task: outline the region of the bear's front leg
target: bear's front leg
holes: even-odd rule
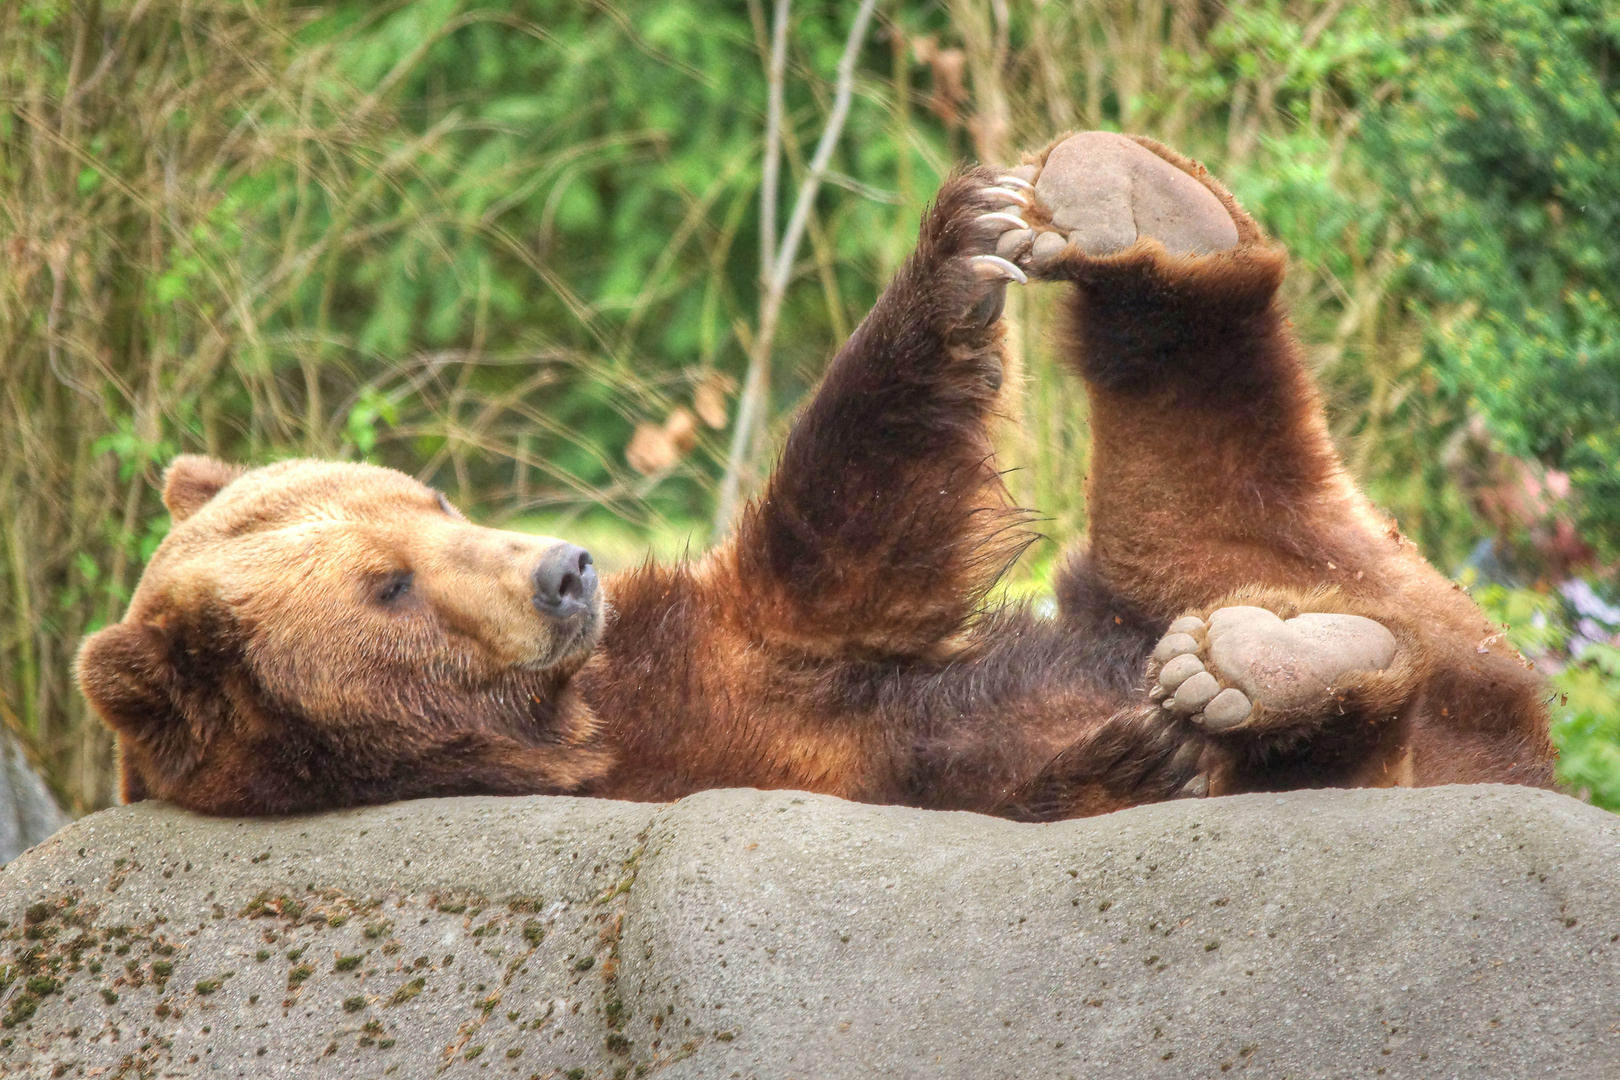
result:
[[[994,580],[1029,541],[996,470],[986,428],[1003,379],[1000,319],[1006,284],[1026,280],[1022,270],[994,253],[1003,236],[1029,228],[1021,215],[1032,198],[1027,181],[976,168],[947,180],[923,222],[916,250],[830,365],[816,396],[797,420],[763,496],[744,511],[732,549],[743,614],[755,635],[814,655],[921,656],[943,654]]]

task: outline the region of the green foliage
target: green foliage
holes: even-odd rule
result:
[[[1365,153],[1384,170],[1390,198],[1400,205],[1405,230],[1403,288],[1423,325],[1425,354],[1444,387],[1484,414],[1506,450],[1567,471],[1581,495],[1585,533],[1611,557],[1620,553],[1620,313],[1613,287],[1620,273],[1620,90],[1620,16],[1607,0],[1454,0],[1423,9],[1407,30],[1414,56],[1387,108],[1370,117]]]
[[[484,417],[486,445],[510,446],[523,436],[532,460],[634,516],[650,494],[663,513],[702,515],[719,436],[652,494],[626,475],[618,454],[636,421],[662,418],[716,367],[740,379],[744,353],[732,328],[754,308],[761,113],[767,90],[748,9],[706,0],[601,7],[546,0],[497,5],[419,0],[382,11],[370,4],[336,3],[301,32],[308,47],[330,49],[331,66],[367,101],[383,92],[399,123],[375,153],[410,160],[383,182],[325,194],[300,183],[298,160],[274,160],[240,179],[238,205],[257,207],[250,247],[260,257],[325,233],[363,215],[387,231],[336,251],[279,316],[293,333],[310,327],[323,343],[322,361],[372,367],[424,347],[554,359],[544,398],[548,424],[517,415]],[[819,209],[815,257],[828,269],[821,291],[795,292],[783,319],[785,370],[778,411],[803,392],[820,368],[833,328],[844,331],[876,295],[880,246],[900,219],[913,220],[919,207],[845,198]],[[801,68],[788,87],[790,165],[815,133],[826,106],[818,77],[831,72],[847,28],[845,12],[807,8],[794,20],[793,61]],[[380,448],[370,405],[382,388],[372,384],[346,418],[347,445],[410,468],[425,457],[455,466],[464,496],[502,480],[500,459],[461,454],[432,436]],[[836,170],[848,182],[881,191],[892,179],[894,153],[878,136],[889,122],[886,102],[858,100]],[[534,377],[533,366],[507,363],[464,372],[455,391],[480,404],[507,395]],[[411,395],[395,385],[386,395],[398,405]]]
[[[1620,650],[1610,645],[1592,645],[1583,656],[1580,664],[1571,666],[1552,680],[1562,696],[1554,714],[1553,737],[1560,750],[1559,779],[1575,790],[1589,792],[1593,803],[1620,812]]]
[[[1579,654],[1570,655],[1575,623],[1581,618],[1559,594],[1489,585],[1472,589],[1472,594],[1493,620],[1508,627],[1509,640],[1548,674],[1555,694],[1551,703],[1553,740],[1559,751],[1558,780],[1597,805],[1620,812],[1620,650],[1613,635],[1619,627],[1605,624],[1602,629],[1608,641],[1574,642]]]
[[[346,439],[345,448],[352,447],[363,458],[369,458],[376,446],[380,424],[394,425],[398,423],[399,411],[397,404],[380,394],[374,387],[366,386],[361,390],[357,400],[349,410],[345,424]]]

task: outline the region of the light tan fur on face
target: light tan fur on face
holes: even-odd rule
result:
[[[119,733],[125,799],[152,796],[215,812],[304,808],[467,790],[495,792],[566,790],[606,769],[611,759],[594,747],[598,721],[568,682],[598,644],[604,607],[599,589],[579,613],[559,619],[536,607],[535,573],[560,540],[484,528],[467,521],[433,490],[396,471],[365,465],[295,460],[245,472],[203,458],[181,457],[170,468],[164,494],[175,524],[146,569],[124,619],[88,638],[78,661],[80,684],[105,721]]]
[[[179,524],[147,570],[140,598],[186,604],[193,590],[205,589],[249,626],[263,629],[255,638],[256,650],[310,679],[307,689],[340,697],[366,671],[397,657],[419,664],[430,639],[439,644],[438,674],[466,679],[485,678],[512,668],[541,669],[582,656],[595,641],[588,628],[561,626],[534,610],[532,574],[541,557],[561,540],[478,527],[453,511],[436,492],[400,473],[371,466],[294,461],[247,473]],[[409,588],[391,603],[379,600],[379,592],[400,574],[411,574]]]

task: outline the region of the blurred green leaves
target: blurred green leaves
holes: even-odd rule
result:
[[[381,395],[375,388],[367,386],[362,390],[357,401],[348,411],[345,428],[348,444],[354,448],[362,459],[369,459],[376,446],[380,424],[398,424],[399,414],[398,404]]]
[[[352,427],[358,412],[304,437],[311,452],[336,452],[346,445],[414,471],[423,454],[480,490],[499,484],[512,463],[487,450],[525,440],[528,454],[628,514],[706,515],[720,437],[706,435],[696,454],[649,488],[624,471],[621,453],[636,422],[662,419],[714,371],[741,375],[747,324],[757,304],[757,190],[765,81],[758,54],[759,10],[706,0],[580,4],[547,0],[502,4],[416,0],[384,6],[342,1],[325,4],[299,32],[300,45],[342,91],[286,96],[255,119],[273,131],[364,132],[337,149],[317,137],[236,177],[228,198],[244,231],[236,251],[251,277],[274,278],[286,251],[304,250],[317,264],[286,276],[289,300],[264,323],[271,364],[286,367],[296,354],[324,390],[347,367],[401,406],[400,442],[385,437],[363,448]],[[895,224],[914,222],[921,205],[871,207],[841,192],[818,205],[815,258],[820,288],[795,289],[783,317],[784,369],[773,414],[787,408],[813,382],[831,346],[868,306],[889,264]],[[398,360],[426,348],[459,355],[452,404],[507,401],[534,373],[501,357],[549,355],[559,360],[522,417],[481,412],[477,434],[487,451],[475,458],[423,431],[447,418]],[[788,94],[790,175],[799,168],[799,144],[813,139],[827,106],[825,84],[847,28],[838,9],[796,7]],[[891,188],[896,152],[925,160],[912,148],[870,152],[887,141],[892,108],[880,93],[859,96],[836,171],[850,185],[880,191]],[[392,125],[375,132],[360,125],[385,110]],[[533,424],[535,407],[554,422]],[[165,277],[165,294],[185,285]]]
[[[1581,618],[1558,593],[1484,585],[1471,591],[1493,621],[1506,625],[1511,643],[1548,673],[1555,693],[1551,703],[1553,741],[1559,751],[1557,774],[1559,781],[1597,805],[1620,812],[1620,648],[1611,641],[1577,641],[1573,625]],[[1610,635],[1620,627],[1606,625],[1601,628]]]
[[[1381,168],[1405,232],[1403,286],[1425,327],[1425,354],[1445,386],[1483,413],[1507,450],[1569,472],[1582,497],[1584,532],[1611,558],[1620,553],[1620,327],[1616,288],[1620,280],[1620,11],[1605,0],[1458,0],[1421,7],[1406,32],[1413,60],[1388,106],[1369,116],[1364,154]]]
[[[1553,737],[1560,750],[1559,779],[1577,791],[1589,792],[1593,803],[1620,812],[1620,707],[1620,650],[1611,645],[1593,645],[1584,653],[1581,661],[1553,678],[1561,694],[1554,712]]]

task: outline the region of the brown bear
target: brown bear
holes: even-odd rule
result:
[[[566,793],[661,801],[718,785],[803,789],[851,798],[1051,820],[1180,795],[1320,786],[1552,781],[1543,686],[1467,597],[1437,573],[1355,487],[1338,458],[1277,293],[1286,257],[1204,168],[1149,140],[1090,132],[1059,141],[1015,170],[965,169],[946,181],[923,221],[916,250],[842,349],[790,434],[774,473],[729,540],[695,561],[630,570],[599,584],[587,553],[565,542],[479,528],[414,479],[376,466],[293,461],[245,472],[189,456],[171,465],[164,494],[175,525],[148,565],[123,621],[88,638],[78,661],[82,689],[119,738],[125,798],[160,797],[206,813],[264,814],[453,794]],[[1090,395],[1094,439],[1089,538],[1057,578],[1055,618],[983,600],[1029,538],[997,472],[989,434],[1002,381],[1000,312],[1006,284],[1032,276],[1069,284],[1068,356]]]

